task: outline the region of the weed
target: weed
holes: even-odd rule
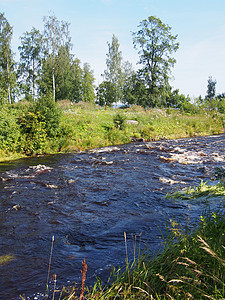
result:
[[[184,200],[200,198],[200,197],[204,197],[205,199],[202,199],[206,201],[206,199],[212,197],[212,196],[216,197],[217,196],[225,196],[225,185],[223,181],[220,182],[216,184],[210,184],[207,182],[200,181],[202,182],[196,187],[190,187],[185,189],[181,191],[178,191],[172,194],[167,194],[166,198],[173,198],[171,199],[179,198]]]
[[[183,232],[179,224],[171,219],[171,229],[168,233],[167,242],[162,253],[157,255],[153,259],[149,254],[142,255],[128,267],[128,258],[126,258],[126,266],[125,271],[121,273],[121,269],[114,271],[113,277],[114,281],[111,285],[103,287],[99,278],[91,291],[86,295],[87,299],[151,299],[212,299],[217,300],[222,299],[225,295],[225,249],[224,245],[225,239],[224,233],[225,225],[225,215],[213,212],[201,217],[199,225],[193,233]],[[128,239],[125,234],[125,241]]]

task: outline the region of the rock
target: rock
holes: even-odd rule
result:
[[[130,125],[135,125],[139,124],[139,122],[135,120],[126,120],[126,123]]]
[[[133,137],[131,139],[132,142],[145,142],[145,139],[141,138],[137,138]]]
[[[17,211],[20,209],[23,209],[21,208],[23,207],[18,204],[15,205],[11,208]]]

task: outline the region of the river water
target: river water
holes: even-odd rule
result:
[[[166,230],[165,218],[176,220],[191,227],[202,212],[206,204],[201,200],[193,200],[165,199],[166,193],[174,191],[185,187],[198,185],[201,180],[207,181],[212,177],[215,167],[225,167],[224,155],[225,143],[225,135],[213,136],[152,142],[144,142],[104,148],[78,153],[49,156],[25,159],[0,164],[0,255],[12,255],[13,259],[0,267],[0,299],[19,299],[19,295],[26,295],[27,299],[42,299],[41,294],[45,292],[52,235],[55,237],[50,275],[57,274],[57,283],[59,287],[81,281],[81,263],[84,257],[88,265],[87,284],[92,284],[96,276],[106,279],[113,264],[116,268],[125,264],[124,231],[127,235],[129,254],[129,259],[132,260],[134,235],[141,240],[141,248],[147,247],[154,254],[159,250],[162,244],[161,233],[165,234]],[[212,199],[208,204],[214,210],[221,204],[221,199]]]

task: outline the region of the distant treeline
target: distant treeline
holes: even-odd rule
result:
[[[69,29],[70,23],[58,20],[54,14],[43,18],[44,28],[42,32],[34,27],[22,34],[18,48],[20,60],[16,62],[11,47],[11,43],[13,35],[13,28],[9,23],[4,13],[0,13],[0,103],[12,103],[23,99],[34,102],[43,95],[48,95],[55,101],[66,99],[74,103],[83,102],[97,103],[102,106],[109,106],[115,103],[133,104],[145,107],[170,107],[179,108],[189,105],[190,98],[180,94],[178,90],[173,90],[169,83],[171,69],[176,62],[172,55],[178,48],[177,35],[171,34],[171,28],[156,17],[150,17],[139,23],[138,31],[133,33],[133,43],[139,54],[139,70],[135,72],[131,64],[123,60],[118,39],[114,34],[111,42],[108,42],[108,53],[106,53],[106,70],[102,73],[103,81],[96,87],[94,74],[89,64],[85,63],[82,65],[80,60],[72,54],[72,44]],[[198,104],[202,104],[206,101],[199,97]],[[207,100],[216,96],[209,92]],[[211,88],[215,82],[211,79]],[[220,101],[225,97],[220,94]]]

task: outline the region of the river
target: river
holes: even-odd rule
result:
[[[176,220],[191,227],[196,221],[206,205],[203,200],[184,200],[165,198],[167,192],[171,192],[185,187],[198,185],[201,180],[207,181],[212,177],[215,167],[225,167],[224,155],[225,143],[225,134],[222,135],[173,140],[163,140],[155,142],[143,142],[102,148],[78,153],[62,154],[17,160],[0,164],[0,255],[12,255],[13,259],[0,267],[0,299],[19,299],[19,295],[26,295],[27,299],[43,299],[42,295],[45,291],[52,237],[55,239],[54,243],[50,277],[56,273],[58,287],[81,281],[81,264],[84,256],[88,265],[87,284],[92,284],[97,276],[106,279],[112,266],[118,267],[125,264],[124,231],[127,234],[129,257],[132,261],[134,236],[141,240],[141,247],[150,249],[154,255],[162,245],[161,233],[165,234],[166,230],[165,218]],[[206,204],[216,210],[221,203],[216,198]]]

